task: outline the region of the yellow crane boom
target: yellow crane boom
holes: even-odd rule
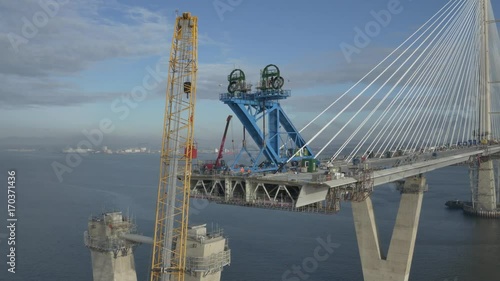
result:
[[[167,87],[160,166],[160,175],[158,189],[150,280],[173,281],[184,281],[186,259],[186,249],[190,188],[191,169],[194,144],[194,116],[196,93],[197,59],[197,18],[189,13],[185,13],[177,17],[171,46]]]

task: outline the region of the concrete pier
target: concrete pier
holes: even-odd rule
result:
[[[88,231],[84,232],[84,244],[91,252],[93,275],[93,281],[137,281],[133,252],[133,247],[142,244],[153,244],[153,239],[136,233],[136,226],[127,218],[122,216],[121,212],[104,213],[98,217],[92,217],[88,223]],[[222,229],[217,229],[209,233],[205,224],[189,227],[188,232],[186,254],[186,281],[220,281],[223,267],[230,265],[231,255],[227,240],[223,235]]]
[[[223,235],[222,230],[217,230],[211,233],[207,232],[206,224],[202,225],[190,227],[188,231],[186,269],[185,281],[220,281],[223,267],[229,265],[231,259],[230,250],[228,247],[227,239]]]
[[[139,244],[123,239],[122,235],[132,233],[136,226],[127,218],[122,216],[121,212],[103,213],[101,217],[92,217],[88,223],[88,231],[84,231],[84,242],[86,247],[90,249],[92,262],[93,276],[93,281],[137,281],[133,252],[133,246]]]
[[[365,200],[361,202],[352,202],[352,207],[356,233],[361,260],[364,281],[408,281],[414,250],[423,197],[423,193],[427,188],[425,176],[416,176],[415,177],[407,178],[403,187],[400,204],[389,248],[388,253],[384,254],[380,246],[377,226],[372,202],[369,197]]]
[[[494,172],[493,161],[488,157],[484,157],[479,165],[478,177],[477,204],[474,208],[480,211],[495,211],[497,208],[497,203]]]

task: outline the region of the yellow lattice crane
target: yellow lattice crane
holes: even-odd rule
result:
[[[186,261],[186,248],[188,220],[191,169],[194,146],[194,116],[196,93],[197,55],[197,18],[189,13],[184,13],[176,18],[170,56],[162,143],[160,175],[159,181],[151,268],[150,281],[183,281]]]

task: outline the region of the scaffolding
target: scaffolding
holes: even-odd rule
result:
[[[139,242],[129,241],[123,238],[122,235],[127,234],[137,234],[137,228],[135,223],[133,223],[131,219],[122,216],[121,212],[113,212],[111,213],[106,213],[101,217],[91,217],[89,220],[89,230],[85,231],[83,239],[84,241],[84,245],[91,250],[105,253],[110,252],[114,254],[114,258],[121,256],[127,256],[132,248],[140,244]]]
[[[136,246],[140,243],[128,241],[122,238],[117,237],[109,238],[97,238],[89,235],[88,231],[84,231],[84,245],[88,248],[100,252],[113,252],[115,259],[121,252],[121,256],[125,256],[130,252],[129,250],[135,246]]]
[[[356,168],[354,172],[355,176],[358,180],[358,182],[352,185],[350,189],[346,189],[344,193],[344,200],[348,201],[357,202],[361,202],[366,200],[370,196],[373,191],[374,187],[374,178],[373,169],[366,164],[361,167]]]
[[[186,270],[188,273],[192,273],[196,272],[206,274],[216,273],[217,272],[222,271],[224,266],[230,265],[231,259],[231,255],[230,251],[227,247],[224,251],[217,253],[212,254],[206,257],[187,257],[186,262]]]

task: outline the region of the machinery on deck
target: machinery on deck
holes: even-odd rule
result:
[[[240,69],[234,69],[228,76],[228,83],[229,81],[228,89],[228,93],[233,94],[238,91],[239,92],[246,92],[250,90],[251,85],[247,85],[245,81],[245,76],[244,72]]]
[[[218,168],[225,166],[225,161],[221,158],[223,158],[223,154],[225,142],[228,130],[229,125],[231,120],[233,116],[231,115],[230,115],[227,117],[226,124],[221,142],[217,158],[215,162],[215,167]]]
[[[176,18],[170,54],[170,60],[166,96],[166,103],[160,164],[160,173],[156,211],[150,279],[152,281],[185,281],[185,271],[189,271],[186,266],[186,246],[188,234],[188,218],[191,172],[194,149],[194,114],[196,94],[197,62],[197,18],[189,13],[184,13]]]
[[[280,72],[279,68],[275,65],[273,64],[269,64],[262,70],[261,74],[260,89],[263,90],[273,90],[271,89],[277,90],[281,89],[284,84],[284,78],[280,76]]]
[[[239,69],[234,69],[228,77],[228,93],[220,94],[220,100],[229,106],[241,122],[246,130],[254,141],[258,148],[258,153],[251,152],[244,139],[242,148],[231,167],[235,171],[239,170],[240,166],[248,166],[252,172],[263,172],[268,171],[273,172],[286,169],[285,165],[289,162],[296,167],[303,166],[313,167],[317,164],[312,151],[288,117],[280,105],[279,100],[288,98],[291,94],[291,90],[283,90],[284,80],[278,67],[273,64],[268,64],[261,72],[260,82],[256,91],[251,91],[251,85],[246,82],[244,72]]]
[[[218,153],[217,157],[215,161],[216,162],[208,162],[203,165],[203,171],[204,173],[211,172],[214,170],[219,170],[226,167],[226,163],[223,159],[223,155],[225,142],[230,122],[233,116],[229,114],[226,120],[226,123]]]

